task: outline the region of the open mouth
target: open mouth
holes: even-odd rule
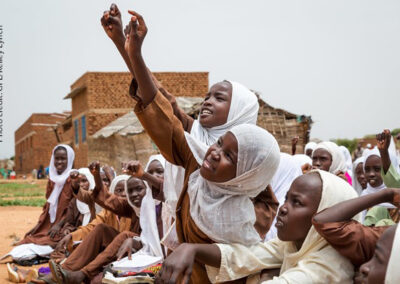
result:
[[[278,228],[282,228],[284,226],[284,222],[282,221],[281,216],[280,218],[278,215],[277,220],[275,224],[275,227]]]
[[[204,160],[203,161],[202,167],[210,171],[213,171],[214,170],[210,162],[206,159]]]
[[[201,116],[205,116],[212,115],[213,114],[211,110],[205,108],[201,110],[200,114]]]

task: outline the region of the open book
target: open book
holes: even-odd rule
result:
[[[111,266],[113,270],[123,271],[138,272],[139,272],[148,267],[162,262],[162,257],[152,256],[147,255],[143,254],[134,254],[133,256],[132,254],[132,258],[130,261],[127,256],[119,261],[117,261],[113,262]]]

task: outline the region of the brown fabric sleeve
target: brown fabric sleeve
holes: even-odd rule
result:
[[[371,259],[374,253],[377,240],[379,239],[382,234],[388,227],[367,227],[354,220],[342,222],[335,222],[322,224],[315,222],[313,217],[312,223],[319,234],[333,247],[342,255],[346,257],[357,267]]]
[[[135,113],[148,134],[158,147],[162,155],[170,162],[185,168],[191,164],[196,163],[193,155],[188,145],[184,134],[184,130],[180,122],[173,113],[172,107],[166,98],[158,91],[154,99],[145,109],[139,101],[135,108]]]
[[[85,238],[94,228],[94,227],[98,225],[98,224],[105,223],[105,210],[103,210],[98,214],[97,214],[96,218],[90,222],[90,223],[85,226],[82,226],[78,228],[79,229],[72,233],[71,232],[72,237],[72,241],[79,241]]]
[[[269,186],[264,190],[257,196],[253,200],[256,216],[256,221],[254,226],[257,231],[262,239],[264,239],[271,226],[274,219],[276,215],[278,207],[279,207],[279,203],[274,194],[271,187]]]
[[[119,197],[105,189],[102,190],[101,190],[96,194],[92,194],[94,201],[98,204],[105,209],[109,210],[118,215],[124,217],[132,217],[132,215],[134,211],[133,210],[126,199],[122,198]]]

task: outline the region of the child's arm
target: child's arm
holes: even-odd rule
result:
[[[163,180],[156,177],[144,171],[142,166],[140,162],[138,161],[131,161],[123,165],[123,169],[124,173],[138,178],[143,180],[147,182],[150,187],[152,191],[153,198],[154,198],[161,201],[165,201],[164,196],[162,191],[163,187]]]
[[[151,76],[148,71],[147,67],[142,56],[142,50],[141,50],[144,39],[147,33],[147,29],[146,25],[142,16],[137,13],[133,11],[128,11],[132,16],[129,25],[129,32],[127,36],[125,44],[125,48],[127,52],[130,59],[131,65],[133,67],[134,75],[138,83],[140,91],[138,95],[140,98],[144,107],[145,107],[151,102],[152,102],[157,92],[157,88],[153,81]]]
[[[163,263],[162,269],[158,275],[158,280],[162,283],[177,283],[181,276],[183,280],[182,283],[189,283],[193,265],[196,260],[206,265],[212,266],[218,268],[220,267],[221,261],[221,252],[218,246],[214,244],[193,244],[183,243],[171,254],[169,255]]]
[[[92,192],[92,197],[94,202],[95,202],[105,209],[109,210],[116,214],[120,216],[127,217],[132,217],[133,210],[128,203],[126,199],[121,198],[113,194],[106,190],[104,190],[103,185],[100,174],[100,162],[92,162],[88,167],[94,177],[95,181],[95,188]]]
[[[387,188],[378,192],[345,201],[337,204],[318,213],[314,216],[313,220],[318,223],[322,223],[341,222],[351,220],[354,216],[360,212],[376,205],[382,203],[390,202],[396,206],[400,206],[400,189]]]
[[[389,153],[388,149],[389,149],[390,144],[391,140],[391,135],[390,130],[386,129],[381,133],[376,135],[377,142],[377,146],[380,152],[382,163],[383,170],[385,174],[387,173],[391,164]]]

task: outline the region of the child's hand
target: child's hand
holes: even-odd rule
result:
[[[123,172],[127,174],[138,178],[142,178],[143,174],[144,176],[144,171],[142,166],[139,161],[130,161],[127,163],[123,164],[123,169],[122,167]]]
[[[381,150],[387,151],[389,147],[391,140],[391,135],[390,130],[386,129],[381,133],[376,135],[377,142],[377,146],[380,151],[383,151]]]
[[[80,184],[79,176],[79,172],[76,170],[74,170],[70,172],[70,176],[72,188],[78,190],[79,188],[79,182]]]
[[[121,14],[116,4],[112,4],[110,8],[110,10],[104,12],[104,13],[101,19],[101,23],[106,33],[109,37],[111,39],[115,42],[117,42],[122,39],[123,41],[124,39],[123,28],[122,23]]]
[[[400,189],[398,188],[393,188],[391,189],[393,193],[393,198],[391,202],[392,204],[398,208],[400,208]]]
[[[141,15],[133,11],[128,11],[128,13],[132,15],[131,20],[128,25],[127,29],[125,31],[126,34],[125,49],[128,54],[131,58],[135,55],[140,54],[143,41],[147,33],[147,28],[143,18]]]
[[[92,175],[95,176],[100,174],[100,162],[98,161],[94,161],[96,162],[92,162],[88,167]]]
[[[299,140],[299,136],[294,136],[296,137],[292,138],[292,142],[291,140],[292,143],[292,146],[297,145],[297,144]]]

